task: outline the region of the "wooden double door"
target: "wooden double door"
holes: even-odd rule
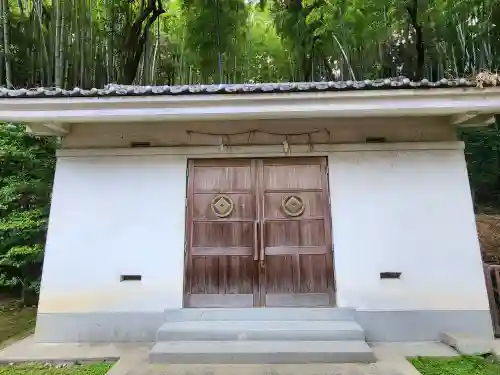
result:
[[[326,158],[293,158],[267,159],[238,159],[190,160],[188,165],[187,228],[187,243],[184,306],[189,307],[265,307],[334,306],[333,261]]]

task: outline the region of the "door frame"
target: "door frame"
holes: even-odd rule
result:
[[[191,283],[190,251],[192,247],[192,238],[193,206],[189,200],[194,195],[194,171],[195,163],[197,160],[244,159],[250,159],[251,163],[252,183],[255,202],[255,210],[256,218],[262,217],[263,194],[261,194],[258,186],[262,187],[262,176],[254,176],[258,169],[257,165],[265,159],[269,160],[276,159],[288,160],[292,162],[298,159],[319,159],[321,171],[321,183],[324,188],[323,200],[324,218],[325,242],[327,249],[331,249],[326,253],[327,263],[327,275],[331,276],[327,278],[329,295],[330,307],[336,307],[336,291],[334,247],[331,212],[331,200],[329,176],[328,159],[327,155],[297,156],[285,156],[281,155],[260,157],[256,156],[217,158],[188,158],[186,168],[185,224],[184,261],[183,284],[183,308],[197,308],[188,306],[190,282]],[[265,271],[262,272],[258,264],[254,281],[254,306],[250,308],[265,308]],[[259,227],[259,236],[262,229]]]

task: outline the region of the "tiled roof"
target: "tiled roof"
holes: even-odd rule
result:
[[[287,83],[238,84],[200,85],[162,86],[138,86],[114,84],[106,85],[104,89],[93,88],[88,90],[77,88],[69,90],[54,88],[12,89],[0,88],[0,98],[55,97],[100,97],[125,96],[172,95],[195,95],[228,94],[268,93],[311,92],[323,92],[369,90],[421,89],[429,89],[463,87],[477,87],[476,81],[463,78],[451,80],[445,79],[434,82],[425,79],[416,82],[406,78],[394,78],[390,79],[355,81],[315,82]],[[492,86],[486,83],[483,86]]]

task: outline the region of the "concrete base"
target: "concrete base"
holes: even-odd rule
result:
[[[35,341],[43,343],[74,343],[78,342],[85,343],[93,342],[96,343],[119,342],[154,342],[158,329],[164,321],[164,314],[161,310],[160,312],[132,312],[134,313],[120,312],[78,313],[38,313],[35,332]]]
[[[38,313],[35,337],[38,342],[53,343],[88,342],[150,342],[155,341],[158,328],[166,321],[170,322],[188,320],[214,320],[225,321],[236,318],[233,309],[218,309],[214,314],[205,309],[176,309],[171,311],[145,312],[60,313]],[[363,329],[368,342],[384,342],[441,341],[440,332],[464,332],[477,337],[492,338],[493,334],[490,311],[486,310],[466,311],[449,310],[445,311],[420,310],[408,311],[375,311],[347,309],[324,309],[314,309],[308,320],[323,321],[355,319]],[[237,320],[245,321],[251,315],[260,320],[283,320],[282,315],[283,311],[297,309],[240,309],[241,315]],[[294,317],[287,312],[290,321],[301,320],[301,312],[299,308]]]
[[[493,330],[491,320],[491,315],[489,310],[410,310],[400,311],[392,310],[380,311],[356,310],[355,316],[357,321],[365,331],[367,342],[408,342],[441,341],[440,332],[464,332],[476,337],[492,339],[493,335]]]
[[[290,321],[339,321],[354,320],[356,311],[351,308],[185,308],[183,309],[167,309],[164,313],[164,319],[169,322],[200,321],[281,321],[285,320]]]
[[[455,349],[461,354],[466,355],[479,355],[492,353],[494,351],[493,344],[493,339],[488,339],[472,336],[468,334],[460,333],[441,333],[441,341],[446,344]]]

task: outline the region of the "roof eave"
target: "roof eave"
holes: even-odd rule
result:
[[[500,88],[493,87],[482,89],[471,88],[465,89],[458,88],[448,89],[371,91],[306,93],[175,96],[105,97],[90,98],[86,97],[50,98],[0,99],[0,120],[28,124],[33,133],[41,135],[64,135],[69,131],[68,124],[82,123],[199,121],[312,118],[404,117],[449,116],[451,124],[463,126],[483,126],[489,124],[493,115],[500,112]]]

